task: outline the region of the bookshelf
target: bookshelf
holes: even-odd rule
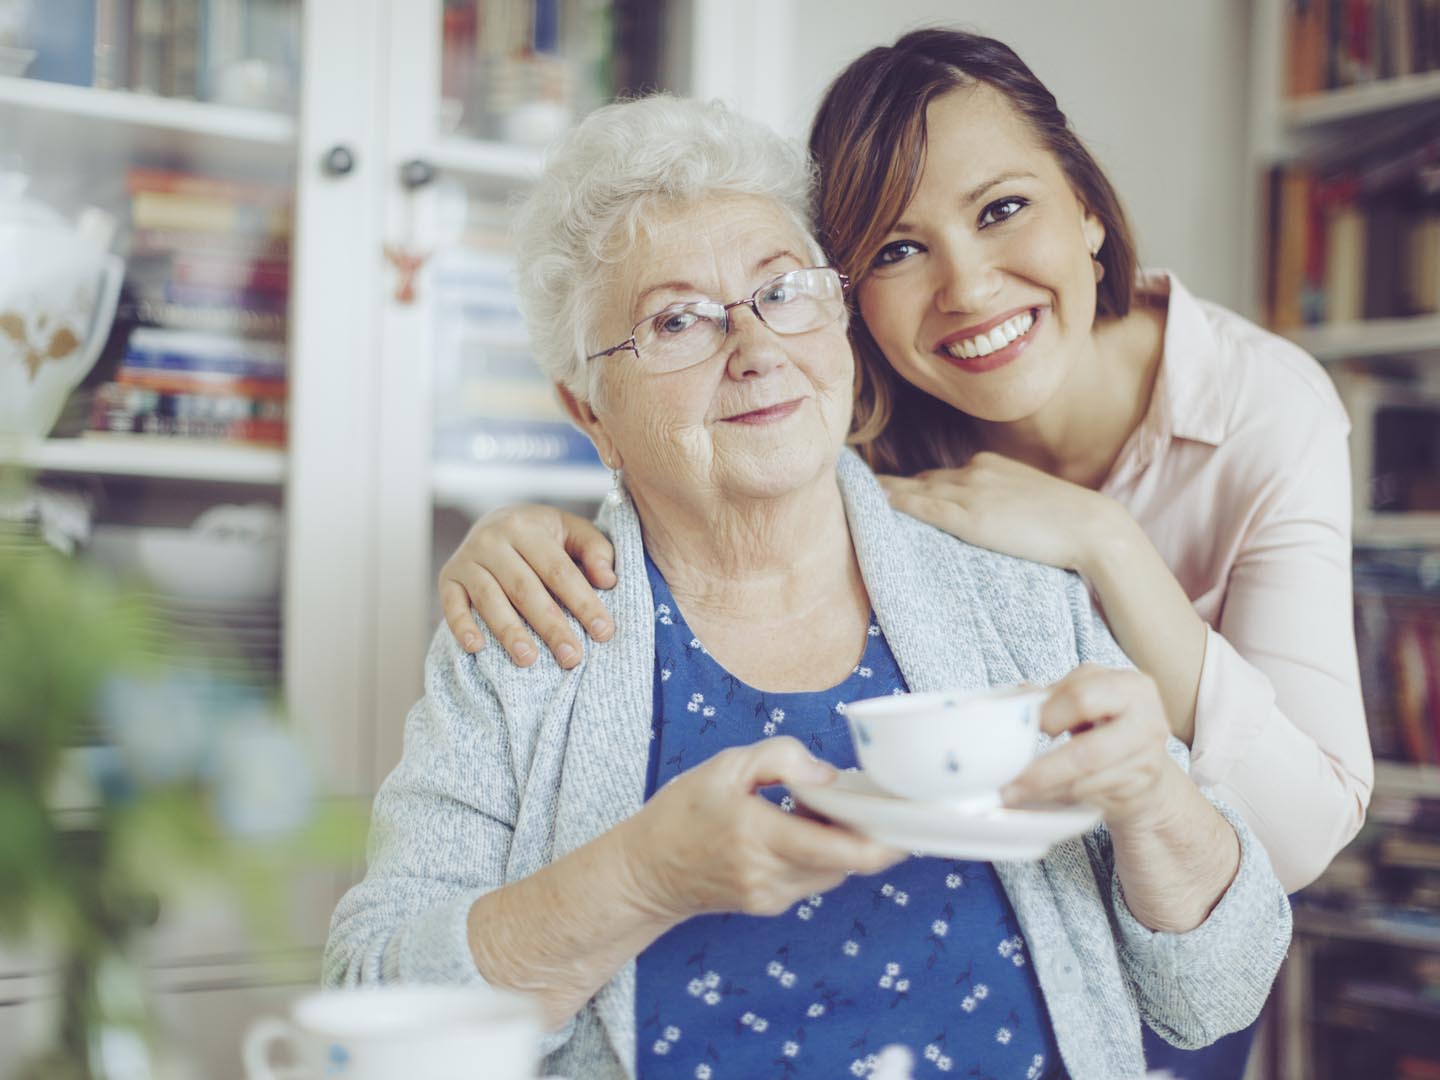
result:
[[[491,180],[521,184],[531,181],[538,177],[543,163],[543,153],[539,149],[455,135],[438,140],[422,158],[437,167],[469,180]]]
[[[1366,84],[1292,98],[1284,104],[1282,114],[1286,128],[1293,133],[1358,119],[1371,119],[1394,110],[1440,103],[1440,71],[1391,77]]]
[[[24,110],[72,121],[83,121],[200,135],[210,138],[281,148],[292,148],[297,134],[294,118],[278,113],[125,91],[53,83],[13,76],[0,76],[0,108]]]
[[[1285,335],[1320,361],[1327,362],[1406,354],[1430,354],[1430,360],[1440,353],[1440,316],[1413,317],[1377,320],[1365,320],[1291,330]]]
[[[1411,549],[1440,548],[1440,516],[1422,492],[1431,437],[1415,434],[1440,421],[1434,401],[1440,354],[1440,290],[1430,286],[1430,266],[1440,267],[1440,239],[1427,248],[1430,216],[1440,212],[1422,186],[1402,186],[1430,165],[1429,149],[1440,111],[1440,43],[1422,39],[1414,21],[1427,2],[1261,0],[1252,6],[1250,159],[1256,188],[1251,220],[1261,241],[1251,276],[1255,310],[1292,341],[1327,365],[1351,414],[1357,630],[1372,738],[1383,753],[1423,760],[1429,755],[1414,723],[1416,693],[1423,713],[1428,677],[1419,683],[1397,655],[1413,660],[1436,604],[1425,572],[1411,573]],[[1295,940],[1275,991],[1270,1023],[1275,1050],[1263,1071],[1268,1080],[1320,1080],[1359,1075],[1408,1080],[1436,1067],[1433,1039],[1414,1007],[1434,981],[1426,958],[1440,952],[1440,928],[1427,861],[1437,842],[1440,766],[1377,759],[1369,823],[1330,869],[1296,901]]]

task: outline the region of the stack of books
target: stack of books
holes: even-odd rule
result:
[[[276,340],[285,337],[289,282],[292,190],[285,186],[218,178],[171,170],[133,169],[128,173],[132,232],[126,281],[137,321],[162,327]]]
[[[1268,177],[1268,230],[1265,274],[1267,318],[1273,329],[1286,330],[1308,325],[1418,316],[1440,312],[1440,124],[1433,120],[1420,124],[1407,120],[1358,142],[1353,139],[1318,150],[1308,159],[1273,168]]]
[[[1290,96],[1303,96],[1386,79],[1422,73],[1440,68],[1440,0],[1289,0],[1286,24],[1288,65],[1287,89]]]
[[[501,141],[543,143],[563,129],[568,120],[618,96],[657,88],[665,30],[665,7],[646,0],[444,0],[441,91],[448,108],[468,134]]]
[[[287,380],[283,345],[234,337],[158,329],[138,329],[131,334],[126,353],[113,381],[102,384],[97,392],[90,420],[91,432],[129,435],[162,436],[215,440],[255,445],[279,446],[285,443]]]
[[[435,456],[440,461],[492,465],[599,465],[598,456],[588,438],[568,422],[553,387],[533,360],[514,293],[514,258],[500,250],[459,249],[440,258],[433,271],[437,321]]]
[[[281,109],[293,108],[299,49],[299,4],[293,0],[46,0],[32,6],[27,32],[28,47],[37,53],[26,74],[40,80],[219,102],[242,106]]]

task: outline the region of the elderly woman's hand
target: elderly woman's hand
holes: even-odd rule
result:
[[[755,794],[759,788],[776,784],[829,782],[837,770],[812,757],[795,738],[779,737],[724,751],[666,784],[633,820],[628,855],[638,903],[656,915],[678,921],[703,913],[738,912],[755,915],[777,915],[808,895],[825,892],[842,882],[848,872],[874,874],[904,859],[906,854],[844,829],[784,811]]]
[[[525,622],[535,629],[562,667],[571,668],[581,659],[581,646],[564,617],[561,606],[574,615],[597,642],[609,639],[615,626],[591,587],[606,589],[615,586],[612,545],[593,524],[578,516],[545,506],[525,505],[493,511],[478,520],[439,573],[438,588],[444,616],[453,634],[467,652],[479,651],[485,640],[471,615],[471,606],[518,666],[529,666],[538,656]]]
[[[1084,665],[1056,684],[1041,713],[1041,728],[1051,735],[1069,732],[1071,739],[1036,759],[1001,792],[1007,804],[1034,802],[1082,802],[1100,808],[1114,844],[1115,862],[1127,905],[1138,920],[1152,929],[1182,934],[1203,922],[1233,880],[1240,861],[1239,842],[1233,829],[1166,751],[1168,728],[1155,682],[1142,673]]]

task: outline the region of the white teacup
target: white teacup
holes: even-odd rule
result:
[[[392,1080],[405,1076],[433,1080],[533,1080],[538,1075],[541,1019],[537,1004],[521,995],[492,988],[405,985],[316,992],[293,1002],[288,1019],[265,1017],[252,1024],[243,1043],[247,1080],[323,1080]],[[295,1066],[278,1068],[269,1063],[276,1043],[286,1043]]]
[[[979,807],[1000,805],[998,789],[1019,774],[1037,753],[1040,708],[1049,695],[1049,689],[1022,687],[991,688],[971,693],[947,692],[890,695],[853,702],[847,707],[846,714],[860,767],[878,786],[893,795],[913,800],[959,802]]]

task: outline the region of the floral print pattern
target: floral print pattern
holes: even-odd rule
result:
[[[657,940],[637,959],[637,1071],[642,1080],[866,1077],[872,1074],[881,1048],[897,1042],[915,1054],[915,1078],[951,1075],[972,1080],[1034,1080],[1063,1075],[1051,1027],[1016,918],[989,864],[917,856],[875,877],[853,876],[828,894],[809,896],[772,919],[732,914],[693,918]],[[825,692],[774,694],[752,689],[722,669],[694,635],[659,572],[646,560],[656,604],[656,682],[648,793],[723,749],[784,733],[796,737],[818,756],[844,769],[856,766],[843,711],[852,700],[905,691],[904,681],[878,624],[871,620],[864,655],[844,683]],[[760,793],[788,812],[796,805],[783,788]]]

